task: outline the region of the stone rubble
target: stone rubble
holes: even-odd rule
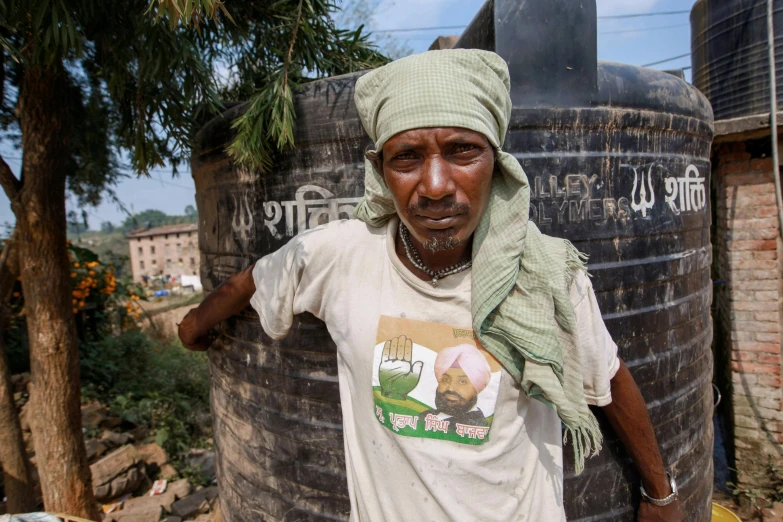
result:
[[[103,522],[221,522],[217,486],[193,488],[187,478],[180,478],[165,449],[154,443],[142,443],[148,436],[146,428],[129,423],[115,415],[97,401],[92,401],[82,406],[82,425],[96,499],[106,505],[129,493],[133,495],[122,503],[119,509],[105,515]],[[33,478],[37,482],[36,458],[31,435],[28,397],[30,374],[12,375],[12,382],[26,449],[33,466],[32,470]],[[186,458],[185,464],[201,473],[206,480],[214,485],[215,471],[215,453],[211,450],[193,449]],[[160,495],[149,496],[154,479],[168,479],[167,489]],[[0,514],[5,506],[0,502]],[[40,499],[40,487],[36,488]],[[0,472],[0,485],[3,478]]]

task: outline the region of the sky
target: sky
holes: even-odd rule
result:
[[[688,13],[608,19],[601,17],[689,10],[696,0],[596,0],[598,11],[598,59],[635,65],[646,65],[690,52],[690,30]],[[367,28],[390,36],[417,53],[425,51],[438,35],[459,35],[462,29],[410,31],[399,32],[394,29],[408,29],[467,25],[483,4],[484,0],[381,0]],[[114,190],[126,207],[133,212],[156,209],[172,214],[183,214],[186,206],[195,204],[195,187],[189,170],[185,167],[176,178],[172,178],[170,169],[157,169],[147,178],[128,178],[117,185]],[[105,202],[96,207],[86,207],[91,229],[98,229],[102,221],[109,221],[118,224],[128,216],[113,203]],[[0,190],[0,237],[8,234],[14,219],[8,200]],[[21,153],[9,143],[0,141],[0,153],[15,173],[19,172]],[[674,69],[690,66],[690,56],[652,66],[653,68]],[[69,210],[81,211],[74,198],[69,198],[67,205]],[[690,80],[690,70],[686,70],[686,79]]]

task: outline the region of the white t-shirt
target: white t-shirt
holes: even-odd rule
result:
[[[257,291],[251,301],[267,334],[276,340],[286,336],[296,314],[309,312],[324,321],[336,346],[352,521],[553,521],[564,521],[561,423],[555,411],[541,402],[526,398],[509,374],[484,349],[475,348],[470,309],[470,269],[440,280],[436,288],[412,274],[397,257],[394,244],[397,220],[377,229],[357,220],[341,220],[299,234],[284,247],[258,261],[253,272]],[[586,400],[600,407],[611,402],[610,381],[618,369],[617,348],[604,326],[589,279],[581,274],[574,282],[570,295],[576,312]],[[456,395],[446,392],[438,399],[441,382],[459,378],[464,387]]]

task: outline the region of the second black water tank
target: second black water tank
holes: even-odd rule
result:
[[[770,112],[770,104],[767,17],[767,0],[699,0],[694,6],[690,15],[692,38],[691,50],[692,54],[693,83],[711,102],[716,120]],[[774,0],[774,8],[777,92],[779,110],[783,103],[783,0]]]

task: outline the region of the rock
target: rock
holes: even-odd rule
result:
[[[210,522],[211,520],[211,515],[209,514],[202,514],[193,520],[193,522]]]
[[[210,512],[210,517],[209,522],[222,522],[222,520],[220,504],[216,498],[213,502],[213,510],[211,514]]]
[[[160,469],[158,476],[160,478],[169,480],[174,479],[178,477],[178,473],[176,469],[170,464],[164,464]]]
[[[104,522],[158,522],[162,514],[162,508],[159,506],[144,512],[126,512],[125,510],[109,514],[104,520]]]
[[[148,491],[144,496],[129,499],[122,508],[122,512],[127,512],[140,513],[150,511],[154,511],[158,506],[167,512],[172,512],[172,506],[177,499],[173,491],[167,491],[161,495],[150,496]]]
[[[762,510],[763,522],[783,522],[783,503],[775,503],[769,508],[765,508]]]
[[[160,473],[163,466],[169,462],[168,456],[166,451],[156,443],[151,443],[149,444],[136,446],[137,451],[146,464],[147,471],[150,476],[154,476]],[[164,479],[169,477],[160,477]]]
[[[184,478],[168,484],[167,488],[167,492],[173,492],[178,500],[187,497],[191,492],[191,486],[188,479]]]
[[[28,413],[30,408],[30,402],[26,402],[21,408],[19,412],[19,419],[22,431],[25,432],[30,432],[31,430],[29,421],[29,417]]]
[[[182,522],[182,518],[177,516],[170,516],[162,520],[161,522]]]
[[[208,481],[212,481],[216,476],[216,461],[215,452],[211,450],[200,450],[192,450],[191,455],[186,458],[186,465],[198,468]]]
[[[125,424],[122,418],[118,416],[108,416],[101,423],[100,427],[104,429],[112,430],[124,424]]]
[[[129,444],[111,453],[90,466],[95,497],[98,501],[103,502],[117,497],[125,493],[133,491],[142,483],[142,479],[147,477],[144,473],[144,464],[135,448]]]
[[[138,442],[142,441],[146,438],[148,434],[148,430],[145,426],[141,425],[142,426],[137,426],[129,431],[130,435],[132,436],[134,440]]]
[[[110,431],[106,430],[102,432],[100,440],[103,443],[109,448],[113,448],[123,446],[129,443],[133,439],[129,433],[117,433]]]
[[[104,419],[105,419],[108,413],[102,405],[97,401],[91,401],[90,403],[86,404],[81,407],[82,422],[82,426],[92,426],[99,427]]]
[[[172,513],[178,516],[185,518],[199,514],[208,512],[211,506],[210,502],[217,497],[218,491],[216,485],[201,489],[182,499],[175,502],[172,507]]]
[[[103,443],[96,439],[89,439],[85,441],[85,446],[87,453],[87,457],[88,463],[98,457],[102,456],[107,450],[106,446]]]
[[[27,391],[27,388],[31,380],[30,373],[25,371],[24,373],[13,375],[11,377],[11,381],[13,392],[16,393],[22,392],[23,393]]]

